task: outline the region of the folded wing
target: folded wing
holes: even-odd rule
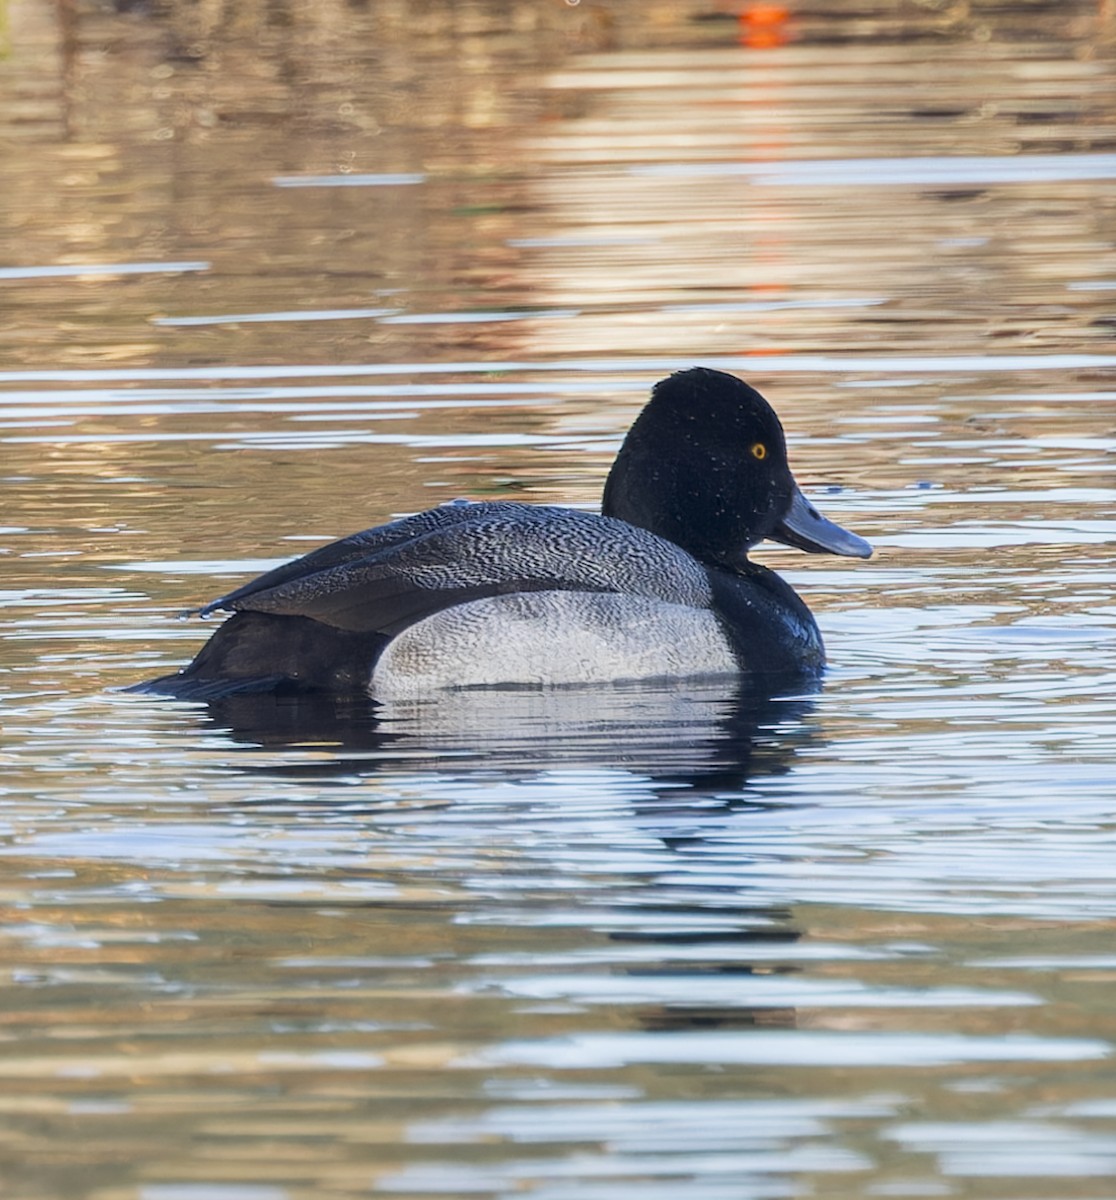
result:
[[[517,592],[571,590],[632,594],[700,608],[710,606],[711,592],[706,570],[680,547],[621,521],[575,510],[504,502],[447,505],[345,538],[265,574],[206,607],[203,611],[225,610],[306,617],[341,630],[392,636],[430,614],[474,599]]]

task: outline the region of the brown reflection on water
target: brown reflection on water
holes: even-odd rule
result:
[[[1010,33],[1006,19],[949,8],[908,13],[899,28],[884,10],[865,28],[912,39],[832,45],[804,17],[797,41],[773,53],[736,46],[733,23],[692,5],[672,7],[469,4],[445,13],[411,5],[155,7],[116,14],[66,3],[59,11],[15,0],[10,84],[20,105],[3,129],[11,144],[36,147],[5,172],[12,263],[211,262],[210,270],[180,275],[4,285],[19,307],[19,320],[1,331],[9,362],[109,362],[275,361],[277,344],[306,361],[403,361],[420,356],[499,358],[522,348],[549,354],[635,352],[776,354],[795,349],[960,348],[967,344],[1043,349],[1064,339],[1069,317],[1075,339],[1106,340],[1110,329],[1095,323],[1103,295],[1065,291],[1066,281],[1102,275],[1112,201],[1104,185],[896,188],[789,188],[733,178],[631,174],[639,165],[948,154],[1084,153],[1112,146],[1109,71],[1091,8],[1043,10],[1045,40],[1005,51],[992,35]],[[578,306],[583,318],[519,327],[402,326],[364,319],[307,326],[157,327],[152,318],[274,310],[277,295],[284,309],[398,308],[405,314],[475,308]],[[419,180],[372,187],[274,188],[275,178],[372,174]],[[626,51],[563,61],[597,22]],[[728,305],[723,313],[660,308],[686,304]],[[928,46],[917,38],[949,32],[954,40]],[[695,49],[702,51],[702,71],[688,70]]]
[[[1113,152],[1112,4],[860,4],[791,9],[777,45],[756,49],[735,5],[627,2],[118,5],[7,0],[11,49],[0,64],[0,268],[0,347],[5,776],[0,787],[0,1191],[107,1200],[280,1200],[369,1194],[539,1196],[544,1200],[903,1195],[1103,1199],[1112,1179],[1112,965],[1113,363],[1062,365],[1055,355],[1112,355],[1112,176],[1082,177],[1083,159]],[[719,356],[766,390],[785,420],[797,474],[833,515],[879,543],[872,562],[843,564],[765,549],[819,611],[835,665],[827,692],[743,738],[720,699],[682,714],[641,695],[562,723],[538,700],[389,714],[386,727],[143,702],[105,690],[183,661],[211,627],[174,618],[271,558],[461,493],[593,505],[621,433],[668,364]],[[931,182],[871,175],[962,156],[978,164]],[[1035,176],[999,182],[980,173],[1019,161]],[[95,377],[93,368],[151,368],[153,377]],[[328,376],[337,363],[384,368],[381,374]],[[35,267],[122,269],[35,277]]]
[[[49,345],[60,363],[147,361],[160,354],[181,363],[236,354],[241,361],[274,360],[275,329],[160,333],[148,323],[153,316],[267,310],[281,294],[285,308],[368,308],[402,294],[438,308],[466,304],[483,290],[490,305],[511,257],[502,240],[520,189],[510,171],[516,132],[537,105],[525,89],[522,71],[539,71],[562,44],[547,27],[547,6],[522,29],[508,29],[500,5],[422,12],[406,4],[164,7],[117,13],[66,3],[58,26],[52,7],[15,2],[10,78],[23,106],[19,122],[10,108],[4,134],[36,150],[5,171],[14,264],[210,261],[212,270],[168,282],[159,276],[83,282],[64,301],[69,329],[57,330],[59,285],[26,283],[19,286],[20,325],[4,330],[9,362],[38,361]],[[332,325],[302,331],[301,353],[308,361],[410,355],[409,335],[357,321],[355,332]],[[437,178],[432,187],[403,184],[357,189],[275,188],[278,177],[368,173]]]
[[[953,47],[938,57],[919,44],[866,45],[843,49],[835,66],[830,45],[795,46],[769,58],[728,50],[709,52],[710,75],[688,73],[684,52],[583,61],[552,81],[563,92],[592,91],[593,115],[566,121],[530,144],[551,169],[539,182],[544,206],[562,222],[553,246],[535,248],[533,272],[549,301],[561,305],[590,296],[602,308],[591,322],[544,326],[538,348],[613,351],[749,354],[762,358],[803,350],[855,353],[1041,350],[1110,342],[1103,297],[1066,286],[1111,272],[1111,196],[1105,183],[1023,183],[996,188],[943,173],[939,184],[889,183],[887,163],[868,166],[844,184],[836,161],[833,185],[818,187],[732,173],[733,164],[789,165],[801,160],[914,159],[925,164],[938,154],[996,156],[1110,148],[1112,141],[1108,64],[1035,48],[1032,62],[1006,61],[983,45]]]

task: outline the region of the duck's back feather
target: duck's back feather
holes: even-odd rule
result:
[[[706,569],[677,545],[621,521],[571,509],[499,502],[445,506],[343,539],[273,571],[222,598],[207,608],[308,618],[344,631],[393,635],[438,611],[487,597],[541,591],[614,592],[703,609],[711,604],[712,593]]]

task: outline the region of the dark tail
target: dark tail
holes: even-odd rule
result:
[[[348,694],[366,693],[373,667],[388,640],[383,634],[346,632],[307,618],[246,612],[236,613],[217,629],[189,666],[177,673],[138,684],[126,690],[136,693],[173,696],[182,699],[212,700],[243,694],[293,694],[313,692]]]

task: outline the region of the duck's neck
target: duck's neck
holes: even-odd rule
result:
[[[714,568],[707,571],[714,598],[714,606],[742,665],[749,671],[776,674],[817,673],[825,664],[824,645],[816,621],[804,602],[785,580],[761,564],[749,562],[731,572]]]

